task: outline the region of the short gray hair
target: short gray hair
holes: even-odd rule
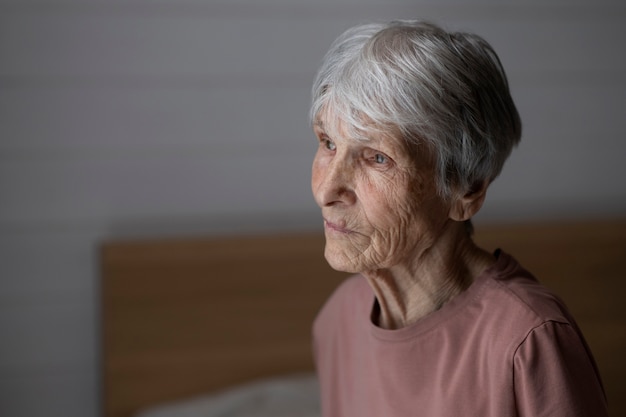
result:
[[[326,120],[330,124],[341,120],[356,139],[365,139],[376,130],[381,133],[399,132],[410,144],[426,143],[433,150],[437,168],[437,186],[441,195],[448,198],[453,190],[469,192],[486,181],[490,182],[498,176],[513,147],[519,142],[521,135],[521,120],[510,94],[507,78],[497,54],[484,39],[474,34],[448,32],[434,24],[420,21],[394,21],[384,24],[366,24],[349,29],[336,40],[328,51],[318,72],[312,90],[311,123],[315,122],[324,112],[330,112],[337,120]]]

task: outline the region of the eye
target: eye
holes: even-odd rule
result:
[[[388,158],[385,155],[378,153],[374,155],[373,159],[375,163],[380,164],[384,164],[388,162]]]
[[[392,161],[391,160],[388,156],[383,153],[377,151],[371,150],[365,155],[367,155],[367,159],[372,162],[371,163],[378,165],[384,165],[388,164]]]
[[[328,150],[330,151],[334,151],[336,150],[336,146],[334,142],[331,140],[327,138],[322,138],[321,141],[322,145]]]
[[[376,149],[366,148],[364,154],[364,158],[367,162],[369,164],[377,169],[385,169],[391,168],[394,164],[394,160],[386,154]]]

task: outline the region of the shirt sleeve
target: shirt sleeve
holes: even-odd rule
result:
[[[608,416],[607,404],[601,381],[594,361],[582,337],[570,324],[550,321],[534,328],[517,350],[514,360],[514,381],[517,410],[520,417],[600,417]]]

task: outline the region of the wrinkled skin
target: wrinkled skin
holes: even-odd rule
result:
[[[325,258],[334,269],[366,275],[375,292],[381,308],[381,323],[389,327],[401,327],[438,308],[446,301],[466,288],[474,276],[493,260],[491,256],[473,245],[461,222],[475,211],[467,209],[467,198],[442,198],[437,192],[434,176],[435,169],[426,149],[421,152],[409,152],[406,144],[395,135],[372,135],[367,141],[352,139],[339,122],[337,131],[327,132],[323,119],[317,119],[314,129],[319,145],[312,167],[312,188],[315,199],[322,210],[326,237]]]
[[[334,268],[349,272],[360,272],[391,267],[404,262],[429,247],[439,235],[448,217],[449,206],[438,195],[431,174],[434,170],[426,155],[411,157],[402,143],[394,137],[373,137],[367,141],[358,141],[340,134],[328,135],[321,125],[317,123],[315,131],[320,143],[313,165],[312,186],[315,200],[322,209],[327,237],[326,258]]]

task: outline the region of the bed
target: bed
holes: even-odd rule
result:
[[[330,293],[347,275],[329,269],[323,258],[323,235],[304,231],[299,234],[118,240],[104,242],[101,247],[102,393],[103,415],[107,417],[152,417],[270,416],[312,417],[320,414],[310,345],[310,325],[316,313]],[[622,265],[626,259],[626,218],[617,220],[481,225],[476,226],[476,240],[488,249],[502,248],[513,255],[535,273],[541,281],[561,295],[576,317],[595,355],[604,380],[612,415],[626,415],[626,307],[624,303],[626,276]]]

